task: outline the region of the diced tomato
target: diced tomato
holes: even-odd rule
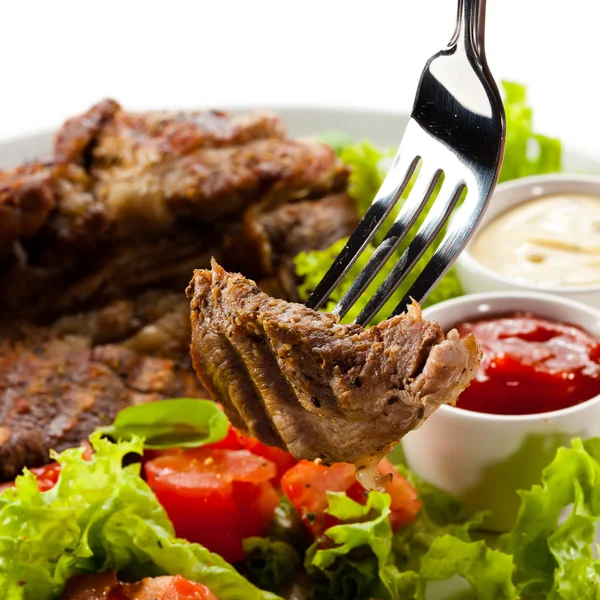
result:
[[[172,580],[162,598],[162,600],[218,600],[216,596],[205,586],[199,583],[195,583],[180,576],[175,576]]]
[[[232,428],[236,436],[240,446],[258,456],[263,457],[275,463],[277,469],[277,473],[274,481],[279,484],[284,473],[298,462],[291,454],[279,448],[268,446],[262,443],[257,439],[253,437],[247,436]]]
[[[49,464],[36,468],[29,469],[36,477],[39,491],[44,492],[54,487],[59,479],[61,468],[58,462],[53,462]],[[90,443],[86,440],[81,442],[82,454],[84,460],[91,460],[93,453],[93,449]],[[6,489],[15,485],[14,481],[0,484],[0,494]]]
[[[62,596],[62,600],[218,600],[216,596],[204,585],[190,581],[181,576],[162,576],[151,578],[146,578],[136,583],[123,583],[119,582],[114,571],[96,574],[83,574],[72,577],[67,583]]]
[[[230,450],[245,449],[257,456],[263,457],[274,463],[277,468],[277,473],[273,480],[276,484],[279,484],[281,477],[286,471],[297,463],[297,460],[290,454],[282,449],[265,445],[257,439],[244,434],[230,425],[226,436],[223,440],[203,447],[214,449],[232,449]],[[182,452],[181,451],[161,451],[153,456]]]
[[[218,553],[231,563],[244,558],[242,540],[246,537],[264,535],[270,525],[278,500],[278,495],[270,481],[276,474],[276,464],[245,450],[214,449],[205,447],[159,457],[146,463],[144,468],[147,480],[172,521],[178,536],[202,544],[211,550]]]
[[[36,477],[39,491],[43,492],[49,490],[57,483],[60,473],[61,466],[55,462],[46,465],[38,468],[32,468],[31,471]],[[15,485],[15,482],[8,482],[0,485],[0,493],[6,489]]]
[[[391,497],[390,513],[389,519],[395,532],[401,527],[412,523],[416,517],[423,503],[418,498],[417,492],[413,486],[401,475],[386,457],[379,462],[377,469],[381,475],[392,475],[392,479],[385,484],[386,491]],[[357,481],[347,492],[348,496],[358,502],[364,504],[368,495],[368,493],[362,485]]]
[[[280,495],[271,482],[263,482],[258,484],[243,482],[233,482],[233,495],[238,501],[240,517],[240,534],[242,539],[258,535],[256,532],[261,532],[265,533],[271,523],[276,508],[280,499]]]
[[[274,479],[278,484],[283,473],[294,465],[297,461],[292,455],[278,448],[265,445],[255,438],[243,434],[230,425],[226,436],[223,440],[203,446],[203,448],[237,450],[246,449],[255,455],[263,457],[275,463],[277,467],[277,473]],[[179,448],[171,448],[159,450],[146,450],[144,453],[144,460],[151,460],[160,456],[176,454],[180,454],[187,450]]]
[[[278,485],[282,475],[287,470],[296,464],[297,460],[290,454],[279,448],[268,446],[262,443],[254,437],[245,435],[230,425],[225,440],[207,446],[212,448],[233,449],[245,449],[258,456],[261,456],[275,463],[277,467],[277,473],[275,481]],[[223,409],[222,404],[216,403],[222,411]]]
[[[31,470],[35,475],[37,479],[38,488],[41,492],[49,490],[57,483],[60,474],[61,466],[55,462],[42,467],[31,469]]]
[[[229,425],[227,435],[224,439],[219,442],[214,443],[205,447],[216,449],[233,449],[231,450],[243,449],[243,447],[240,443],[238,437],[238,433],[233,426]]]
[[[318,463],[305,460],[301,460],[284,474],[281,480],[281,488],[294,506],[304,523],[315,536],[322,534],[324,530],[335,524],[336,520],[324,512],[327,506],[327,491],[345,492],[355,483],[355,467],[347,463],[336,463],[329,467]]]
[[[392,480],[385,485],[386,491],[391,495],[391,503],[390,508],[391,512],[389,517],[394,531],[396,531],[402,526],[410,524],[414,521],[418,513],[422,506],[422,501],[418,499],[417,491],[395,468],[387,458],[383,458],[378,465],[378,472],[383,475],[392,474]]]
[[[282,488],[311,532],[316,536],[320,535],[328,528],[339,522],[324,512],[327,506],[327,491],[345,492],[349,497],[362,504],[366,503],[367,491],[356,479],[354,466],[346,463],[337,463],[329,467],[303,460],[283,475],[281,482]],[[392,474],[392,479],[384,486],[391,497],[390,514],[389,518],[393,529],[396,531],[402,526],[413,522],[423,503],[417,498],[417,492],[403,476],[399,474],[388,459],[384,458],[378,465],[378,472],[383,475]]]

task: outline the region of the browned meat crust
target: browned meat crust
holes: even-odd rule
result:
[[[52,316],[136,294],[150,287],[184,289],[194,268],[208,266],[211,257],[256,279],[275,278],[272,289],[291,292],[289,255],[347,235],[357,222],[354,206],[344,194],[348,173],[328,146],[318,141],[287,139],[282,122],[276,115],[258,112],[234,116],[215,111],[127,113],[113,100],[105,100],[83,115],[68,120],[56,137],[54,152],[49,158],[0,174],[0,285],[8,292],[0,297],[2,316],[26,313],[27,317]]]
[[[232,422],[268,444],[286,449],[298,458],[353,462],[362,467],[385,454],[406,433],[420,424],[441,404],[454,402],[476,372],[479,362],[479,348],[473,336],[459,341],[456,331],[445,336],[436,323],[423,321],[418,305],[412,306],[408,312],[366,330],[358,325],[342,325],[334,315],[315,312],[303,306],[268,297],[252,282],[239,275],[228,273],[214,262],[212,271],[196,271],[187,293],[191,299],[194,367],[202,383],[223,406]]]
[[[129,405],[176,397],[202,397],[202,392],[192,372],[181,367],[172,360],[140,355],[123,347],[109,345],[90,348],[86,339],[78,337],[55,338],[45,341],[11,344],[5,342],[0,350],[0,370],[2,377],[0,384],[0,480],[14,478],[24,466],[36,466],[47,462],[50,449],[60,450],[77,445],[98,426],[111,423],[119,410]]]
[[[257,203],[273,206],[291,199],[324,194],[336,187],[345,186],[345,170],[327,145],[314,140],[295,140],[286,138],[282,123],[277,116],[269,113],[254,113],[238,116],[212,111],[127,113],[114,101],[107,100],[93,107],[88,113],[68,121],[56,138],[53,164],[47,167],[51,172],[67,164],[82,166],[89,178],[90,202],[74,198],[70,189],[59,189],[63,173],[54,173],[55,207],[41,234],[45,247],[54,250],[57,242],[79,248],[84,237],[87,243],[170,229],[179,219],[187,217],[196,222],[210,222],[239,216],[247,207]],[[89,227],[76,219],[92,209],[102,217],[102,226]]]
[[[283,255],[293,256],[308,248],[318,250],[327,248],[336,241],[340,239],[339,230],[353,231],[358,222],[353,203],[349,197],[344,194],[328,196],[320,201],[318,210],[313,210],[314,201],[304,201],[287,204],[277,209],[263,215],[259,222],[274,251]]]
[[[0,172],[0,251],[10,248],[15,239],[32,237],[38,232],[48,217],[55,204],[55,197],[51,182],[52,172],[50,168],[40,162],[22,166],[9,172]]]
[[[190,333],[189,304],[184,294],[162,290],[150,290],[133,299],[117,300],[97,310],[68,315],[59,319],[50,327],[36,327],[17,325],[4,332],[4,340],[0,344],[0,481],[11,478],[25,466],[31,467],[47,462],[49,448],[61,449],[77,444],[84,439],[99,425],[111,423],[118,410],[128,405],[179,396],[206,398],[207,394],[197,380],[189,356]]]

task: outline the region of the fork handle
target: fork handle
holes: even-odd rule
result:
[[[457,25],[456,30],[450,45],[462,45],[467,52],[474,52],[483,61],[485,57],[484,40],[485,24],[486,0],[458,0],[457,21]]]

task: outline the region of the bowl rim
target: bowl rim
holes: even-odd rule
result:
[[[485,302],[491,304],[496,301],[508,299],[523,299],[536,301],[549,305],[566,307],[597,320],[600,328],[600,310],[578,301],[551,294],[534,291],[514,290],[512,291],[497,291],[468,294],[447,300],[423,309],[423,317],[438,322],[435,311],[442,311],[462,305],[477,305]],[[437,409],[449,418],[500,424],[521,424],[535,422],[555,420],[568,417],[591,408],[600,404],[600,394],[589,399],[569,407],[548,412],[518,415],[501,415],[472,411],[444,404]],[[467,310],[462,319],[468,319],[475,312]],[[600,338],[600,336],[591,333],[581,326],[577,325],[589,334]],[[551,317],[543,317],[551,320]]]
[[[580,286],[559,286],[539,284],[528,284],[508,278],[483,265],[473,257],[470,251],[470,242],[455,261],[463,268],[468,269],[476,274],[484,276],[498,284],[526,291],[548,293],[558,295],[582,295],[600,293],[600,284]],[[502,198],[514,194],[521,190],[545,184],[557,185],[561,184],[565,185],[583,183],[598,186],[598,197],[600,197],[600,176],[596,175],[565,173],[554,173],[550,174],[529,176],[501,183],[496,186],[492,200],[498,196]],[[511,208],[534,199],[535,195],[527,194]],[[494,219],[505,213],[508,209],[501,209]],[[556,192],[549,190],[545,193],[551,195]],[[473,240],[478,235],[476,231]]]

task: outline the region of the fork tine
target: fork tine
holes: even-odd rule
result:
[[[442,170],[425,170],[422,163],[420,172],[414,186],[382,243],[378,246],[369,260],[349,289],[341,299],[332,312],[343,318],[363,292],[368,286],[402,241],[427,204],[434,190]]]
[[[423,224],[419,229],[413,240],[405,251],[384,282],[369,301],[354,321],[359,324],[366,325],[380,311],[433,241],[444,225],[457,202],[465,186],[464,182],[444,181],[438,197],[432,207]]]
[[[464,248],[472,236],[486,207],[485,194],[481,200],[477,194],[473,194],[476,206],[471,206],[466,199],[456,219],[447,232],[435,253],[419,275],[405,296],[392,313],[390,317],[405,311],[407,305],[414,299],[420,302],[426,297],[448,270],[453,263],[455,258]],[[468,218],[461,218],[463,210]]]
[[[346,244],[305,304],[316,311],[326,303],[333,289],[337,286],[371,240],[394,206],[411,178],[420,159],[420,156],[407,156],[400,146],[391,167],[371,205],[349,238]]]

